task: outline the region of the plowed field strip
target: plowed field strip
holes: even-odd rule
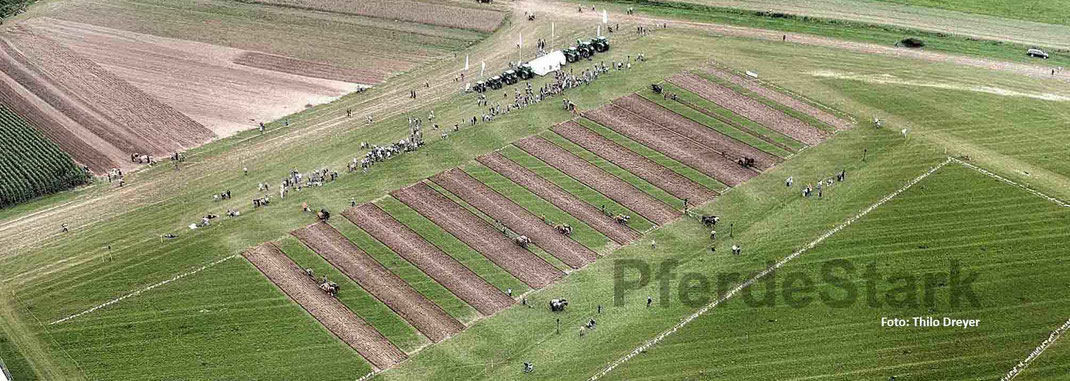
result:
[[[334,266],[434,342],[438,342],[464,329],[464,325],[455,319],[438,306],[416,291],[403,280],[392,273],[327,224],[321,222],[290,232],[299,240]]]
[[[720,181],[729,186],[735,186],[756,175],[754,171],[748,170],[731,161],[721,153],[669,130],[658,128],[650,122],[632,113],[612,105],[608,105],[599,109],[585,112],[584,116],[614,131],[651,148]]]
[[[664,128],[686,137],[719,152],[723,152],[732,160],[737,160],[742,157],[749,157],[755,159],[756,167],[763,169],[770,168],[780,161],[777,157],[718,132],[711,128],[700,123],[696,122],[635,94],[617,99],[613,103]]]
[[[375,70],[340,67],[324,63],[302,60],[294,58],[255,52],[248,52],[241,55],[233,61],[237,64],[309,77],[327,79],[366,85],[377,84],[384,80],[388,72]]]
[[[647,219],[660,225],[666,224],[681,214],[670,206],[645,193],[639,189],[558,146],[540,137],[534,136],[517,141],[514,145],[559,170],[580,181]]]
[[[837,130],[845,130],[851,128],[851,124],[847,121],[798,99],[762,85],[756,81],[752,80],[715,68],[708,67],[703,69],[707,73],[747,89],[768,99],[776,102],[793,109],[801,113],[809,115],[833,127]]]
[[[381,369],[390,368],[408,357],[366,322],[352,313],[339,301],[320,290],[314,280],[309,279],[304,272],[273,244],[268,242],[247,250],[243,254],[247,259],[288,296],[300,305],[329,330],[353,348],[373,365]]]
[[[367,203],[357,207],[348,209],[343,212],[344,216],[377,240],[381,242],[484,315],[491,315],[513,304],[513,299],[508,296],[459,262],[425,240],[415,232],[399,222],[374,204]]]
[[[716,192],[689,179],[658,163],[624,147],[601,135],[584,127],[573,121],[569,121],[551,128],[554,132],[589,151],[638,176],[648,182],[668,192],[677,198],[686,199],[697,205],[712,199],[717,196]]]
[[[683,99],[683,97],[678,97],[675,101],[694,110],[734,128],[783,150],[791,154],[798,152],[798,148],[793,147],[786,144],[758,131],[753,128],[745,126],[744,124],[708,109],[693,102]],[[805,146],[801,142],[797,142],[784,135],[770,129],[770,133],[775,133],[782,136],[784,139],[792,141],[801,146]]]
[[[564,273],[533,253],[518,246],[485,221],[422,182],[390,193],[396,198],[472,248],[480,252],[487,258],[532,288],[541,288],[561,278]]]
[[[690,73],[683,73],[671,77],[668,81],[686,90],[690,91],[731,111],[806,144],[813,145],[820,143],[828,134],[782,112],[768,106],[726,87],[717,84]]]
[[[549,181],[540,177],[533,172],[514,162],[497,152],[495,152],[476,158],[479,162],[569,214],[618,243],[623,244],[640,237],[640,233],[624,225],[619,224],[592,205],[585,202]]]
[[[533,243],[574,269],[582,268],[596,259],[596,254],[568,237],[562,235],[546,224],[533,214],[470,176],[462,170],[455,168],[435,175],[431,178],[434,182],[484,213],[499,221],[510,229],[531,239]]]

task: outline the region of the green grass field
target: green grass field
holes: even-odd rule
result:
[[[1070,315],[1065,288],[1070,276],[1070,265],[1061,260],[1062,250],[1070,240],[1070,210],[956,164],[949,165],[776,272],[775,306],[747,304],[742,297],[730,300],[612,373],[611,379],[658,379],[672,373],[672,378],[763,379],[843,377],[857,379],[998,379]],[[909,318],[917,316],[981,319],[978,328],[935,327],[882,327],[881,318]],[[845,287],[824,281],[824,266],[835,260],[847,261],[853,269],[850,275],[839,266],[834,275],[854,285],[858,299],[844,306],[822,303],[819,295],[826,292],[833,301],[847,299]],[[968,279],[976,272],[976,306],[965,297],[952,305],[952,262],[961,263],[961,279]],[[761,282],[753,287],[756,301],[767,301],[768,283]],[[871,293],[867,267],[872,265],[883,281],[874,281]],[[788,282],[802,291],[788,299]],[[774,258],[782,254],[757,251],[757,257]],[[930,282],[927,273],[942,276]]]
[[[374,90],[293,116],[288,130],[274,123],[263,138],[248,132],[193,150],[185,172],[156,168],[134,174],[132,184],[156,181],[175,186],[123,201],[115,213],[83,229],[17,249],[7,248],[0,260],[0,354],[22,378],[154,379],[293,378],[351,379],[367,373],[369,365],[272,286],[255,268],[238,258],[68,322],[49,326],[54,321],[266,241],[289,240],[287,232],[314,221],[298,209],[302,202],[334,211],[347,207],[351,198],[364,203],[450,167],[463,166],[513,199],[535,207],[543,201],[471,163],[473,158],[526,136],[543,133],[555,123],[571,118],[556,99],[462,130],[441,142],[432,133],[425,149],[376,165],[368,174],[344,174],[338,181],[273,200],[269,208],[247,209],[257,182],[277,179],[290,169],[340,168],[359,153],[359,142],[383,143],[406,136],[405,116],[425,116],[427,108],[366,124],[361,120],[343,121],[332,133],[303,135],[313,126],[378,93]],[[646,38],[616,43],[607,60],[643,51],[650,59],[627,72],[613,72],[567,95],[583,109],[593,108],[712,59],[728,67],[759,71],[763,79],[843,111],[863,122],[878,113],[889,127],[880,131],[864,124],[804,151],[703,207],[702,212],[722,216],[717,243],[708,241],[708,230],[689,218],[656,230],[638,242],[605,254],[599,261],[528,297],[533,308],[517,306],[477,322],[448,341],[425,347],[399,367],[381,374],[382,379],[517,379],[524,361],[537,364],[531,379],[586,378],[696,309],[678,304],[645,308],[645,296],[657,296],[658,281],[627,294],[623,306],[613,305],[614,260],[681,261],[680,271],[745,273],[764,268],[766,259],[783,257],[951,155],[969,155],[973,163],[1053,195],[1069,196],[1063,132],[1055,127],[1067,119],[1064,102],[978,91],[980,85],[1026,94],[1066,94],[1062,84],[970,68],[796,45],[736,39],[670,29]],[[845,244],[834,238],[791,265],[810,270],[812,258],[868,256],[867,247],[894,250],[904,258],[915,258],[919,269],[939,269],[944,263],[926,253],[965,257],[965,237],[926,235],[922,227],[897,211],[923,214],[968,204],[977,214],[932,213],[927,219],[978,237],[1029,228],[1020,240],[977,243],[1004,250],[990,265],[975,266],[994,281],[978,283],[995,298],[984,302],[1026,305],[1020,310],[983,309],[977,312],[1000,335],[988,341],[967,335],[974,345],[947,356],[969,360],[971,351],[1000,347],[975,366],[963,364],[959,372],[989,376],[992,370],[1006,371],[1066,318],[1066,302],[1052,292],[1065,278],[1037,279],[1011,255],[1011,246],[1034,252],[1026,259],[1058,266],[1043,238],[1058,238],[1056,213],[1028,194],[951,165],[844,232]],[[644,376],[651,366],[700,378],[712,363],[676,357],[696,338],[706,351],[764,349],[718,371],[787,378],[785,373],[747,372],[747,364],[764,364],[761,372],[774,372],[786,363],[801,375],[828,372],[824,361],[800,361],[833,337],[848,344],[826,353],[864,376],[886,375],[870,368],[897,367],[905,374],[930,371],[906,365],[957,336],[935,330],[921,336],[882,331],[883,342],[909,346],[911,340],[927,339],[910,353],[897,352],[892,361],[871,357],[841,358],[877,335],[829,336],[817,344],[790,335],[791,328],[804,329],[805,320],[790,319],[796,311],[767,310],[781,326],[753,316],[752,310],[733,307],[703,317],[703,333],[677,336],[618,370],[612,377]],[[462,322],[473,322],[475,311],[349,222],[339,218],[332,225]],[[343,300],[409,351],[423,343],[418,334],[358,293]],[[510,146],[501,151],[595,206],[606,202],[604,197]],[[430,229],[424,237],[454,248],[449,252],[506,288],[511,278],[450,237]],[[824,178],[846,168],[849,180],[830,189],[820,201],[804,199],[782,183],[790,175],[800,184]],[[479,112],[471,95],[442,101],[433,110],[447,124]],[[183,228],[205,212],[242,207],[243,217],[193,232]],[[1065,371],[1066,342],[1060,342],[1035,364],[1036,378]],[[802,343],[779,353],[777,343],[726,339],[737,333],[721,324],[728,317],[757,337],[795,339]],[[710,187],[719,185],[604,129],[595,130]],[[427,223],[392,199],[378,201],[394,215],[418,225]],[[2,215],[6,222],[30,210],[70,201],[59,195]],[[849,76],[818,76],[819,72],[859,75],[893,75],[904,83],[882,84]],[[895,241],[885,230],[934,241],[925,249]],[[573,303],[567,312],[553,316],[545,307],[547,299],[565,297]],[[287,254],[305,263],[324,264],[289,241]],[[234,202],[212,203],[209,196],[223,186],[236,191]],[[862,309],[835,321],[872,323],[871,311]],[[591,317],[598,318],[598,329],[580,338],[576,327]],[[576,233],[592,249],[606,245],[604,237]],[[75,199],[108,195],[111,189],[91,186]],[[733,243],[744,244],[747,255],[735,257],[726,253]],[[221,162],[229,169],[199,172],[196,168]],[[986,209],[1006,214],[1005,220],[981,215]],[[999,201],[1023,203],[1022,208],[1000,208]],[[161,241],[161,233],[178,232],[176,240]],[[1029,291],[1032,305],[1014,298]],[[242,163],[250,164],[250,177],[241,176]],[[754,359],[760,353],[790,357]],[[301,144],[279,142],[293,135]],[[946,84],[938,89],[916,83]],[[595,317],[598,304],[608,309]]]
[[[945,0],[877,0],[885,2],[943,9],[1030,21],[1057,24],[1070,25],[1070,12],[1064,3],[1056,1],[1029,1],[1011,2],[992,0],[949,1]]]

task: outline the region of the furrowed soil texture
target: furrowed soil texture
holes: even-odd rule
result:
[[[403,0],[370,0],[356,1],[334,0],[246,0],[260,3],[324,11],[415,22],[419,23],[490,32],[494,31],[504,19],[504,14],[494,10],[427,2]]]
[[[605,214],[592,205],[587,203],[566,191],[555,184],[539,176],[530,170],[510,160],[499,153],[495,152],[477,158],[477,161],[533,193],[574,217],[580,220],[619,244],[624,244],[640,237],[640,233],[629,227],[615,222],[612,217]]]
[[[729,186],[735,186],[758,174],[756,172],[743,168],[723,154],[667,129],[660,128],[650,121],[614,105],[607,105],[598,109],[584,112],[584,117],[680,162]]]
[[[670,206],[617,177],[610,174],[562,148],[540,137],[528,137],[513,144],[519,148],[603,194],[647,219],[660,225],[666,224],[681,214]]]
[[[661,106],[636,94],[614,100],[614,104],[646,119],[660,126],[724,154],[732,161],[744,157],[754,158],[755,166],[760,169],[768,169],[780,161],[777,157],[725,135],[705,125],[694,121]]]
[[[469,246],[532,288],[542,288],[561,278],[565,274],[533,253],[517,245],[488,223],[421,181],[411,186],[392,192],[393,196]]]
[[[471,270],[418,235],[418,234],[396,220],[376,205],[368,203],[344,211],[343,215],[352,222],[377,240],[388,246],[396,253],[417,267],[430,277],[484,315],[489,316],[509,306],[514,302],[512,298],[496,288]]]
[[[572,239],[559,233],[530,212],[472,177],[463,171],[455,168],[435,175],[430,179],[435,183],[485,214],[495,219],[516,233],[526,236],[536,245],[574,269],[581,268],[596,260],[596,254]]]
[[[315,280],[308,278],[304,271],[289,259],[273,243],[265,243],[245,251],[242,254],[270,280],[292,299],[299,304],[329,330],[352,347],[373,365],[381,369],[389,368],[405,359],[406,355],[366,322],[352,313],[339,301],[318,288]]]
[[[326,223],[321,222],[290,232],[299,240],[334,266],[434,342],[438,342],[464,329],[464,325],[455,319],[438,306],[416,291],[403,280],[391,272]]]
[[[49,18],[38,18],[25,23],[26,28],[54,40],[163,103],[203,125],[222,138],[244,130],[255,128],[259,122],[268,122],[305,109],[306,105],[324,104],[360,88],[356,81],[364,77],[352,70],[293,58],[270,55],[222,46],[156,36]],[[369,75],[366,79],[381,79],[382,75]],[[352,80],[344,82],[337,79]]]
[[[82,55],[33,29],[19,27],[3,36],[3,44],[9,55],[24,65],[22,69],[33,71],[38,83],[22,82],[28,89],[50,91],[53,97],[49,103],[61,110],[77,109],[76,120],[86,124],[106,127],[104,131],[93,131],[118,147],[128,151],[148,153],[169,153],[196,146],[212,138],[214,134],[202,125],[156,99]]]
[[[622,146],[611,140],[572,121],[553,126],[552,130],[563,137],[606,160],[634,174],[680,199],[686,199],[698,205],[710,200],[717,196],[717,192],[705,187],[678,173]]]
[[[735,113],[741,115],[766,127],[777,131],[808,145],[816,145],[829,136],[828,134],[782,112],[765,105],[733,90],[707,80],[691,73],[684,73],[671,77],[668,81],[686,90],[690,91]]]
[[[845,130],[851,128],[851,123],[832,114],[791,96],[762,85],[759,81],[746,78],[717,68],[707,67],[702,70],[707,73],[747,89],[768,99],[776,102],[813,117],[833,127],[837,130]]]
[[[387,74],[383,72],[340,67],[325,63],[302,60],[293,58],[256,52],[245,52],[234,59],[234,63],[247,66],[304,76],[367,85],[381,83]]]

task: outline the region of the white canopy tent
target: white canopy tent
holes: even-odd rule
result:
[[[543,76],[551,72],[559,70],[567,62],[562,51],[557,50],[528,62],[536,75]]]

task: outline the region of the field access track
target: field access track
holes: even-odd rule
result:
[[[719,132],[707,126],[697,122],[633,93],[628,96],[616,99],[612,103],[618,106],[648,120],[660,126],[724,154],[731,160],[737,160],[742,157],[747,157],[755,159],[755,167],[763,170],[772,167],[781,160],[777,157]]]
[[[531,239],[533,243],[574,269],[579,269],[596,260],[596,254],[572,239],[559,233],[552,227],[544,223],[532,213],[459,169],[455,168],[432,176],[431,180],[487,215],[499,221],[510,229]]]
[[[718,193],[686,177],[603,136],[572,121],[553,126],[552,130],[559,135],[604,159],[622,168],[680,199],[687,199],[697,205],[701,204],[716,197]]]
[[[423,182],[419,182],[411,186],[394,191],[391,195],[472,248],[478,251],[491,261],[529,286],[536,289],[544,287],[563,277],[564,273],[545,260],[531,252],[517,245],[490,224],[447,197],[443,195]]]
[[[447,254],[398,221],[374,204],[368,203],[348,209],[341,214],[377,240],[383,243],[400,256],[414,265],[430,277],[485,316],[489,316],[512,305],[514,300],[503,292],[495,287],[458,261]]]
[[[434,342],[438,342],[464,329],[464,325],[451,316],[438,306],[418,292],[400,278],[359,248],[327,223],[319,222],[300,229],[295,230],[290,233],[342,272],[370,294],[383,303],[427,337]]]
[[[851,123],[834,115],[784,93],[774,90],[760,84],[757,80],[753,80],[715,68],[704,68],[705,72],[755,93],[799,112],[813,117],[833,127],[837,130],[846,130],[851,128]]]
[[[617,223],[613,218],[602,213],[599,209],[569,193],[555,184],[540,177],[530,170],[514,162],[497,152],[478,157],[477,161],[533,193],[603,234],[619,244],[624,244],[640,237],[640,233],[624,225]]]
[[[626,182],[547,140],[537,136],[532,136],[513,143],[514,145],[551,166],[565,173],[615,201],[621,205],[651,221],[661,225],[666,224],[682,214],[670,206]]]
[[[268,242],[247,250],[242,254],[273,283],[294,301],[300,305],[326,328],[354,349],[374,366],[380,369],[387,369],[407,358],[405,354],[365,321],[354,314],[335,298],[320,290],[315,280],[309,279],[305,272],[272,243]]]
[[[583,116],[682,163],[718,180],[726,185],[735,186],[758,174],[742,167],[719,152],[667,129],[657,127],[651,122],[631,112],[611,104],[595,110],[584,112]]]
[[[814,145],[819,143],[827,137],[828,133],[813,127],[795,118],[724,86],[710,81],[691,73],[682,73],[671,77],[668,81],[703,98],[744,117],[808,145]]]

